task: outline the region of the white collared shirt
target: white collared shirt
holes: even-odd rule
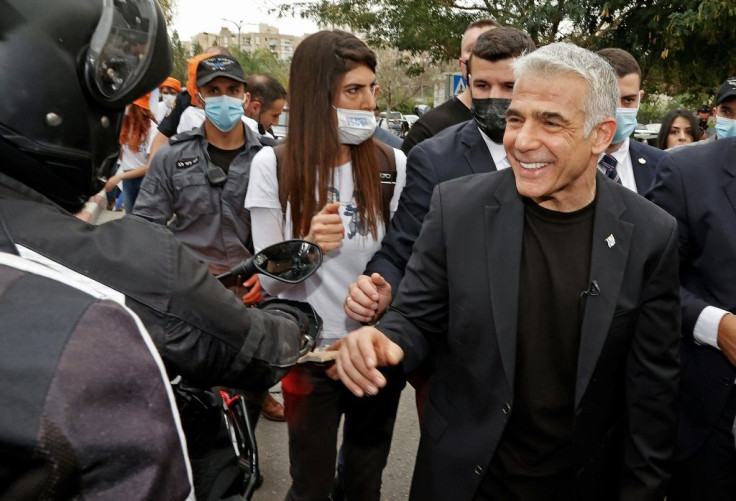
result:
[[[615,158],[617,162],[616,168],[623,186],[635,192],[637,192],[636,182],[634,177],[632,160],[630,154],[629,147],[631,139],[630,138],[626,138],[619,148],[620,149],[608,154]],[[605,169],[598,164],[598,170],[605,174]]]
[[[488,148],[496,168],[498,172],[511,166],[507,156],[504,146],[493,141],[479,128],[478,129]]]

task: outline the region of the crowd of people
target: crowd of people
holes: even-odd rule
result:
[[[287,423],[291,482],[287,500],[379,500],[400,394],[408,381],[414,386],[421,433],[409,498],[416,500],[576,499],[719,500],[736,498],[736,281],[735,192],[736,78],[726,78],[710,105],[667,112],[654,147],[632,139],[643,95],[641,70],[634,55],[618,47],[592,52],[567,42],[537,47],[527,32],[486,19],[474,21],[462,35],[458,65],[468,85],[462,93],[422,115],[402,141],[378,127],[376,55],[360,38],[341,30],[326,30],[307,36],[294,51],[287,90],[269,75],[246,75],[237,59],[218,46],[190,59],[184,84],[169,75],[170,56],[162,14],[153,0],[117,3],[9,1],[8,15],[32,27],[0,41],[0,64],[17,64],[32,35],[59,52],[37,11],[53,17],[77,10],[70,33],[88,33],[45,62],[59,71],[58,85],[77,101],[52,113],[17,89],[43,84],[28,70],[2,89],[27,113],[0,112],[0,322],[5,332],[0,338],[0,400],[7,411],[0,418],[0,497],[17,499],[96,496],[123,499],[238,499],[238,479],[219,477],[214,458],[226,469],[237,462],[221,422],[212,431],[213,447],[194,451],[187,423],[180,422],[169,381],[176,376],[197,387],[227,386],[245,394],[253,423],[261,415]],[[274,243],[294,237],[315,242],[324,254],[323,266],[299,285],[236,275],[220,281],[213,278]],[[311,303],[324,322],[314,350],[333,353],[335,362],[295,364],[282,381],[283,405],[268,392],[300,345],[294,318],[252,309],[270,296]],[[121,191],[126,217],[94,228],[71,216],[107,173],[106,191]],[[288,102],[290,116],[288,137],[276,139],[272,129]],[[115,416],[86,399],[104,397],[114,405]],[[46,129],[28,123],[35,116],[45,116]],[[78,75],[79,54],[84,52],[85,76]],[[72,416],[64,409],[82,405],[86,410]],[[36,303],[40,314],[17,313]]]

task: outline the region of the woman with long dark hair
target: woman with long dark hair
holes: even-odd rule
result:
[[[105,188],[109,193],[121,180],[123,185],[123,200],[125,212],[130,213],[133,209],[143,178],[147,170],[150,149],[157,130],[157,123],[151,110],[149,102],[151,94],[148,93],[127,106],[119,138],[120,148],[120,166],[118,172],[107,181]]]
[[[372,139],[376,124],[373,112],[376,105],[375,54],[357,37],[343,31],[322,31],[308,37],[297,46],[291,65],[289,87],[290,128],[284,146],[263,149],[253,160],[246,203],[251,212],[254,250],[288,238],[304,238],[319,244],[325,254],[324,263],[317,273],[301,284],[289,286],[262,279],[262,287],[272,295],[310,302],[325,322],[317,350],[332,347],[359,324],[346,316],[341,305],[350,284],[362,273],[369,259],[378,250],[391,214],[395,211],[405,177],[405,156],[398,150],[392,149]],[[388,454],[399,395],[405,383],[400,372],[388,374],[389,387],[370,399],[359,399],[326,374],[326,366],[301,363],[282,382],[288,427],[292,485],[287,499],[327,499],[333,487],[338,425],[342,414],[346,415],[343,442],[343,483],[347,500],[379,500],[381,475]]]
[[[685,109],[676,109],[667,113],[663,120],[657,139],[657,147],[664,150],[685,144],[699,141],[701,136],[701,130],[699,126],[697,118],[689,111]]]

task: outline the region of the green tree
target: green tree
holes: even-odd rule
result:
[[[187,80],[187,63],[191,56],[182,43],[176,30],[175,29],[171,37],[172,50],[173,66],[171,75],[183,83]]]
[[[432,78],[437,76],[438,71],[433,68],[426,53],[414,56],[407,52],[401,52],[395,49],[378,49],[376,53],[377,57],[377,81],[380,86],[379,101],[379,106],[387,111],[396,110],[407,111],[411,109],[414,104],[423,92],[432,92],[433,84]]]
[[[237,59],[243,68],[246,75],[261,74],[267,74],[278,80],[285,87],[288,81],[289,69],[289,62],[281,61],[270,51],[265,49],[257,50],[251,53],[241,50],[233,46],[230,50],[231,54]]]
[[[162,10],[166,20],[168,26],[170,26],[174,15],[176,11],[176,0],[157,0]]]
[[[459,53],[460,36],[469,22],[487,16],[504,25],[516,26],[527,31],[539,46],[555,41],[570,41],[592,50],[608,47],[618,47],[628,50],[638,59],[643,71],[647,90],[675,94],[687,92],[700,95],[711,94],[726,77],[736,74],[736,58],[729,57],[729,49],[736,44],[736,2],[732,0],[502,0],[316,0],[282,5],[276,10],[282,15],[297,15],[315,20],[326,28],[346,26],[362,34],[362,38],[373,47],[391,47],[416,53],[427,51],[435,61],[456,58]]]

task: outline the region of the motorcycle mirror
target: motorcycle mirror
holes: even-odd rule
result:
[[[262,274],[287,283],[298,283],[305,280],[315,272],[322,263],[323,257],[320,247],[312,242],[294,239],[278,243],[266,248],[234,267],[229,271],[216,277],[222,279],[237,275],[241,275],[245,281],[255,274]]]

